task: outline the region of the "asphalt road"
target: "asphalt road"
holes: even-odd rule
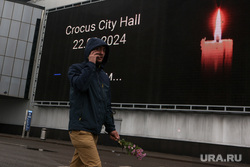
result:
[[[41,140],[38,138],[21,138],[21,136],[17,136],[2,134],[0,134],[0,167],[68,167],[72,156],[74,151],[73,147],[69,141],[45,140]],[[211,167],[215,166],[220,167],[246,167],[250,165],[243,164],[221,163],[203,163],[197,158],[173,155],[153,152],[149,152],[145,151],[148,155],[142,159],[144,160],[137,160],[136,157],[128,155],[120,147],[116,147],[98,146],[99,153],[101,158],[102,164],[103,167]]]

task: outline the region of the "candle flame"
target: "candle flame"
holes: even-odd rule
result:
[[[216,16],[216,21],[214,18],[212,19],[215,30],[214,31],[214,40],[206,40],[206,37],[202,39],[200,44],[202,52],[201,59],[201,64],[202,70],[206,75],[207,76],[211,76],[216,73],[216,75],[220,76],[230,74],[231,69],[232,65],[233,49],[233,40],[231,39],[222,39],[222,31],[224,24],[224,17],[223,19],[224,12],[221,12],[220,8],[218,8],[216,12],[215,12],[213,16]]]
[[[214,35],[214,40],[218,42],[221,41],[221,34],[222,36],[221,27],[221,18],[220,9],[218,9],[218,11],[216,19],[216,23]]]

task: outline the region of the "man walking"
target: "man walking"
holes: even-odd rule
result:
[[[69,131],[72,144],[75,148],[75,152],[71,162],[70,167],[101,167],[101,163],[96,144],[97,146],[98,135],[101,131],[103,125],[105,125],[105,129],[109,134],[111,139],[116,141],[120,138],[118,133],[115,128],[111,106],[109,76],[102,70],[108,59],[109,51],[108,45],[102,40],[98,38],[92,38],[88,40],[84,53],[84,62],[71,65],[68,72],[68,76],[70,83],[70,108]]]

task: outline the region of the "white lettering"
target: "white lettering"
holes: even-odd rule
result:
[[[105,27],[105,21],[103,20],[102,19],[99,23],[99,27],[98,25],[99,29],[99,30],[103,30]]]
[[[126,25],[127,27],[128,16],[126,16],[126,17],[123,21],[123,18],[121,16],[120,23],[120,27],[122,27],[123,22],[125,27]]]
[[[71,26],[67,26],[66,31],[66,35],[70,35],[71,33],[72,26],[71,28]]]
[[[125,26],[125,27],[129,26],[133,26],[140,25],[141,14],[135,14],[135,16],[134,17],[130,17],[130,19],[127,15],[125,18],[121,17],[120,20],[120,27]]]
[[[206,155],[200,154],[200,160],[203,162],[212,162],[210,161],[215,162],[241,162],[242,160],[242,154],[236,155],[238,154],[227,154],[225,159],[224,160],[221,154],[216,155],[214,154],[204,154]]]
[[[74,30],[75,34],[78,34],[80,30],[79,26],[78,26],[76,27],[75,28],[75,32]]]
[[[97,25],[93,24],[91,26],[91,30],[92,32],[95,31],[95,26]]]
[[[232,154],[228,154],[227,157],[227,161],[233,162],[234,160],[234,155]]]
[[[112,27],[111,31],[113,31],[115,29],[117,21],[113,21],[115,22],[112,22]]]
[[[95,27],[96,25],[94,24],[90,24],[92,25],[85,25],[77,26],[73,27],[69,25],[69,26],[66,27],[66,35],[76,34],[81,33],[87,32],[91,32],[95,31]]]
[[[239,155],[238,159],[236,153],[235,156],[235,162],[241,162],[242,160],[242,154],[239,154]]]
[[[82,25],[80,28],[80,32],[83,33],[84,33],[84,28],[86,27]]]
[[[207,162],[207,154],[203,155],[204,154],[200,154],[200,160],[203,162]],[[203,157],[204,155],[205,157],[206,158]]]
[[[208,162],[213,161],[215,161],[215,155],[211,154],[208,154]]]
[[[98,25],[99,29],[99,30],[110,29],[108,30],[114,31],[117,21],[105,20],[101,20],[99,23],[99,27]]]
[[[218,162],[220,161],[223,162],[223,158],[221,154],[219,154],[216,159],[215,161]]]
[[[111,82],[113,79],[113,73],[110,73],[109,78]]]
[[[130,18],[128,24],[129,26],[133,26],[135,23],[134,19],[135,20],[134,18]]]

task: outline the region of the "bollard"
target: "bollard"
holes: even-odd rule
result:
[[[42,128],[41,133],[40,139],[42,140],[46,140],[46,128]]]

